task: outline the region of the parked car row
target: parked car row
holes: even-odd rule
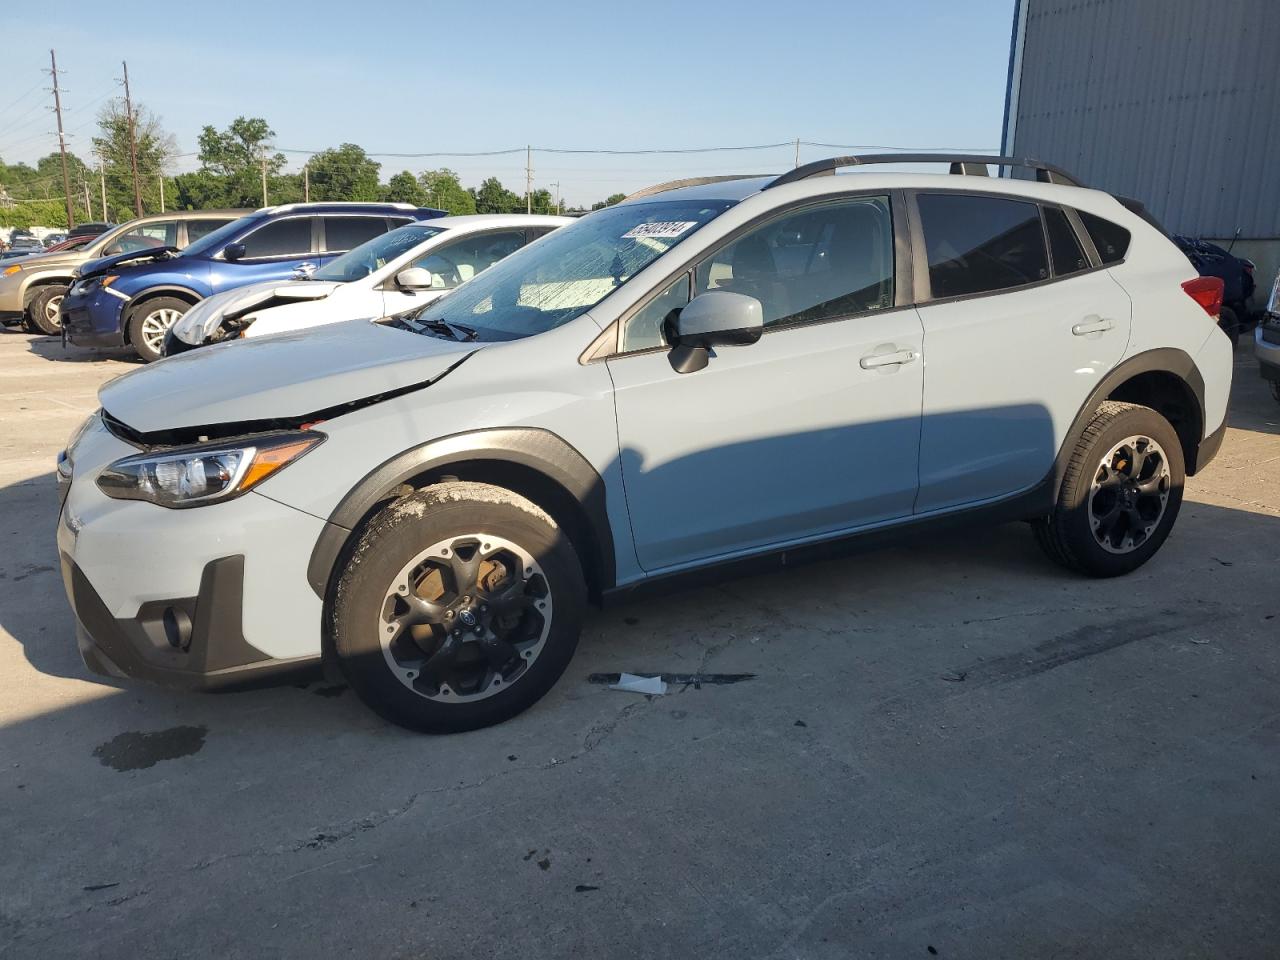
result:
[[[1248,259],[1234,256],[1227,249],[1206,240],[1174,235],[1172,239],[1202,275],[1221,278],[1224,285],[1223,305],[1220,314],[1219,323],[1235,345],[1240,334],[1252,328],[1250,302],[1255,290],[1255,264]]]
[[[435,211],[355,211],[292,207],[258,211],[188,246],[84,267],[64,312],[68,328],[123,335],[162,298],[192,317],[170,340],[201,346],[111,381],[60,457],[58,547],[84,662],[100,673],[208,688],[331,661],[371,707],[398,724],[430,732],[463,730],[501,721],[531,706],[553,686],[573,656],[587,605],[718,569],[787,564],[843,546],[959,520],[1026,519],[1048,557],[1075,572],[1103,578],[1135,571],[1160,549],[1178,516],[1185,477],[1205,468],[1221,446],[1234,357],[1218,324],[1223,280],[1199,276],[1172,241],[1137,211],[1045,164],[1008,158],[911,156],[951,164],[951,174],[826,175],[902,156],[821,160],[776,177],[705,178],[651,189],[524,243],[552,223],[438,219]],[[986,163],[1035,168],[1037,180],[985,178]],[[220,293],[220,283],[256,272],[282,271],[242,293]],[[259,335],[276,314],[279,329],[326,320],[311,330]],[[94,320],[101,297],[116,298],[111,325]],[[285,280],[306,262],[324,279]],[[178,301],[167,284],[207,302]]]

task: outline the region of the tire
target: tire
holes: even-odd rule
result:
[[[1280,404],[1280,381],[1272,380],[1269,383],[1274,399]]]
[[[68,290],[68,286],[59,284],[51,284],[40,287],[28,306],[28,327],[31,332],[51,336],[61,334],[61,320],[58,312],[60,305]]]
[[[505,721],[530,707],[554,685],[577,649],[587,593],[580,561],[570,541],[548,515],[530,501],[502,488],[479,483],[454,481],[434,485],[393,502],[366,525],[336,583],[328,626],[331,650],[348,682],[366,704],[390,722],[425,733],[449,733],[479,728]]]
[[[127,330],[129,343],[146,363],[161,359],[164,337],[170,327],[192,306],[189,302],[173,297],[159,297],[142,302],[131,312]]]
[[[1132,572],[1152,557],[1167,538],[1179,512],[1184,486],[1184,464],[1181,443],[1171,424],[1153,409],[1133,404],[1108,401],[1101,404],[1080,437],[1068,463],[1053,514],[1032,523],[1037,542],[1049,557],[1066,568],[1094,577],[1114,577]],[[1124,475],[1141,461],[1136,477]]]
[[[1238,346],[1241,327],[1236,313],[1229,307],[1224,306],[1220,308],[1218,324],[1223,331],[1230,339],[1233,349]]]

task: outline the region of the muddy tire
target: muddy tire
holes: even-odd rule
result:
[[[28,306],[27,313],[28,328],[31,332],[52,336],[59,335],[61,331],[60,306],[69,288],[61,284],[51,284],[40,287]]]
[[[393,502],[366,525],[336,585],[328,627],[334,656],[351,686],[370,707],[393,723],[427,733],[457,732],[497,724],[524,711],[550,690],[570,662],[577,645],[587,598],[581,563],[570,541],[548,515],[528,500],[500,487],[456,481],[437,484]]]
[[[1108,401],[1100,405],[1076,445],[1066,469],[1056,506],[1051,516],[1032,522],[1037,542],[1049,557],[1066,568],[1095,577],[1112,577],[1132,572],[1152,557],[1167,538],[1179,512],[1184,486],[1184,463],[1180,441],[1171,424],[1154,410],[1138,405]]]

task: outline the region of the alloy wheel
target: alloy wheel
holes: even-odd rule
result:
[[[60,306],[64,299],[64,295],[57,295],[46,300],[44,307],[44,314],[46,322],[52,327],[57,328],[61,328]]]
[[[419,553],[397,573],[384,595],[377,626],[386,663],[403,684],[424,698],[445,702],[467,702],[494,696],[521,679],[545,647],[552,620],[552,596],[542,567],[526,550],[506,539],[477,532],[441,540]]]
[[[1095,540],[1106,551],[1117,554],[1129,553],[1143,545],[1157,528],[1164,515],[1172,487],[1168,458],[1159,443],[1147,436],[1134,435],[1117,444],[1100,460],[1088,497],[1089,521]]]
[[[161,308],[150,313],[143,320],[141,326],[142,337],[147,347],[153,352],[157,354],[161,353],[166,332],[183,314],[177,310],[170,308]]]

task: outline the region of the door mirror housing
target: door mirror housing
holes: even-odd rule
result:
[[[403,290],[411,292],[431,290],[434,282],[433,274],[428,270],[421,267],[412,266],[399,271],[395,276],[396,285]]]
[[[242,259],[246,253],[246,246],[242,243],[231,243],[224,248],[223,255],[226,260],[232,262]]]
[[[727,291],[712,291],[695,296],[676,316],[668,331],[668,338],[673,348],[669,355],[670,364],[677,373],[694,373],[707,365],[710,349],[717,346],[733,346],[753,344],[761,338],[763,331],[763,307],[757,299],[746,295]]]

